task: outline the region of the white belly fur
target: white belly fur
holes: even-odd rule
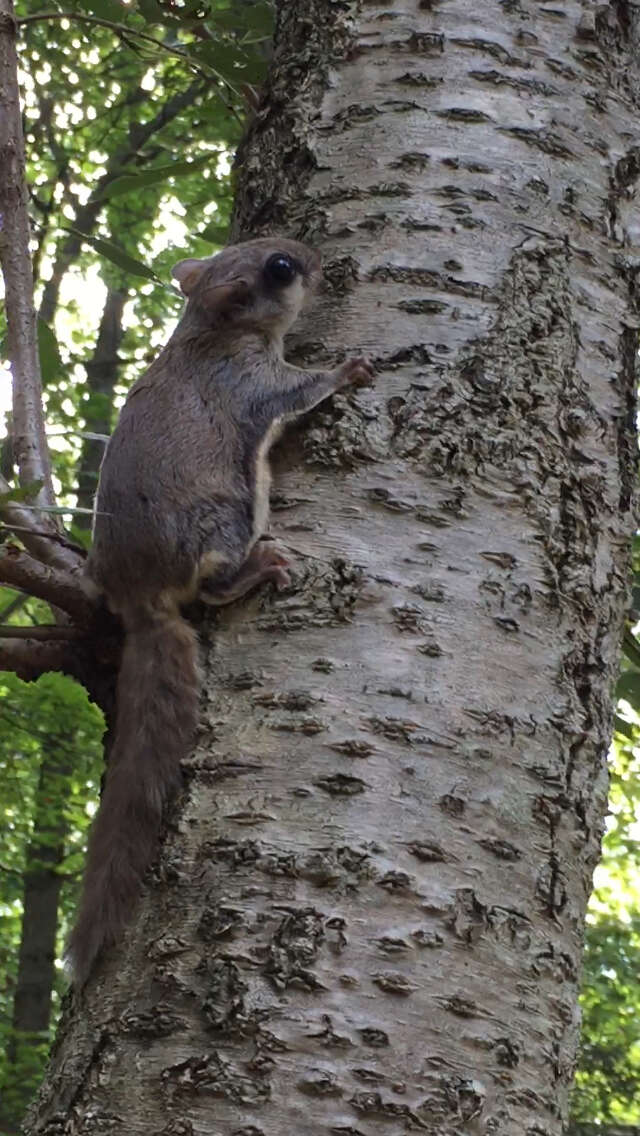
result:
[[[259,445],[256,456],[255,472],[253,531],[251,544],[255,543],[266,530],[269,518],[269,497],[271,482],[271,475],[268,458],[269,450],[281,434],[284,424],[282,419],[275,419]]]

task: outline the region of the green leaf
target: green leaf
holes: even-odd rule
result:
[[[10,490],[0,494],[0,501],[4,504],[12,502],[16,503],[23,502],[36,495],[43,485],[43,481],[39,480],[23,486],[12,487]]]
[[[160,23],[174,26],[180,22],[177,19],[158,3],[158,0],[137,0],[137,8],[146,21],[150,23]]]
[[[640,670],[640,645],[628,628],[624,630],[623,639],[623,652],[625,656],[636,668]]]
[[[73,540],[87,551],[90,549],[92,541],[91,530],[88,528],[81,528],[72,522],[67,527]]]
[[[117,178],[108,186],[97,200],[106,200],[160,182],[165,182],[168,178],[192,174],[204,166],[215,161],[218,155],[214,150],[190,161],[177,161],[143,171],[137,174],[125,175]]]
[[[272,35],[274,23],[274,10],[271,4],[264,2],[260,2],[240,8],[237,3],[226,9],[212,14],[209,18],[214,23],[219,26],[250,33],[254,36],[267,38]]]
[[[215,245],[222,246],[226,243],[229,232],[229,224],[211,223],[200,230],[197,234],[199,238],[210,242]]]
[[[76,0],[77,7],[80,11],[97,17],[103,19],[107,19],[112,22],[121,22],[127,18],[128,12],[126,7],[118,0]],[[69,17],[73,23],[73,16]]]
[[[195,19],[205,19],[210,15],[211,9],[211,4],[206,2],[206,0],[187,0],[183,7],[179,9],[179,15],[181,19],[193,21]]]
[[[216,39],[206,40],[189,46],[189,59],[204,63],[218,72],[227,80],[239,78],[243,81],[251,81],[250,75],[258,66],[258,61],[231,40]]]
[[[63,230],[77,234],[101,255],[121,269],[135,276],[151,280],[164,286],[164,282],[159,279],[153,270],[140,261],[133,257],[120,247],[112,242],[86,234],[71,226],[62,226]]]
[[[614,727],[615,731],[625,737],[630,741],[633,741],[635,736],[635,732],[633,724],[620,717],[619,715],[614,715]]]
[[[37,324],[37,338],[42,382],[45,387],[63,372],[63,367],[56,336],[52,328],[38,317]]]
[[[634,669],[630,669],[621,673],[616,686],[616,694],[617,698],[622,698],[629,702],[635,708],[640,706],[640,672]]]

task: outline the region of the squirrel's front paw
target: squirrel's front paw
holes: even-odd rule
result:
[[[286,569],[290,564],[271,537],[259,541],[254,547],[252,555],[263,580],[272,582],[280,592],[291,585],[291,578]]]
[[[373,384],[374,380],[374,376],[373,367],[369,359],[363,356],[346,360],[338,369],[337,375],[339,388],[346,385],[361,386],[368,386]]]

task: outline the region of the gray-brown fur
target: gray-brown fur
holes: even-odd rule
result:
[[[129,394],[103,460],[88,573],[125,624],[126,640],[118,687],[116,735],[100,809],[91,833],[82,902],[68,950],[77,983],[85,982],[100,951],[117,940],[140,891],[144,874],[156,852],[164,806],[179,783],[180,760],[189,750],[197,721],[198,677],[195,633],[180,614],[180,605],[200,596],[215,605],[230,602],[265,580],[287,585],[286,562],[271,542],[258,542],[267,522],[269,476],[267,454],[283,422],[307,410],[344,385],[371,381],[367,361],[354,358],[332,372],[308,372],[284,363],[281,340],[321,276],[318,254],[297,242],[275,237],[232,246],[207,261],[183,260],[173,271],[189,300],[182,318],[166,347]]]

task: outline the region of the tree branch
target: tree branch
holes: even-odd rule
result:
[[[22,123],[20,109],[15,42],[16,27],[12,0],[0,0],[0,91],[3,95],[0,111],[0,258],[5,285],[8,351],[13,375],[13,444],[22,484],[39,482],[42,486],[34,497],[34,503],[50,505],[55,503],[51,477],[51,468],[45,434],[35,312],[33,301],[33,280],[29,246],[30,237]],[[57,524],[48,516],[44,528],[57,530]]]
[[[25,681],[37,679],[41,674],[52,671],[62,671],[66,673],[73,673],[73,647],[69,644],[62,642],[43,643],[36,640],[16,639],[6,640],[0,639],[0,670],[12,671]]]
[[[78,576],[41,563],[22,551],[16,545],[5,545],[0,555],[0,582],[19,589],[39,598],[65,611],[81,623],[89,623],[95,615],[96,606],[81,589]]]
[[[43,563],[71,573],[77,573],[83,565],[84,556],[74,551],[65,537],[56,530],[49,533],[50,519],[46,513],[41,516],[8,500],[0,506],[0,514],[8,527],[20,535],[20,539],[31,554]],[[8,482],[0,474],[0,495],[8,494],[11,490]]]

